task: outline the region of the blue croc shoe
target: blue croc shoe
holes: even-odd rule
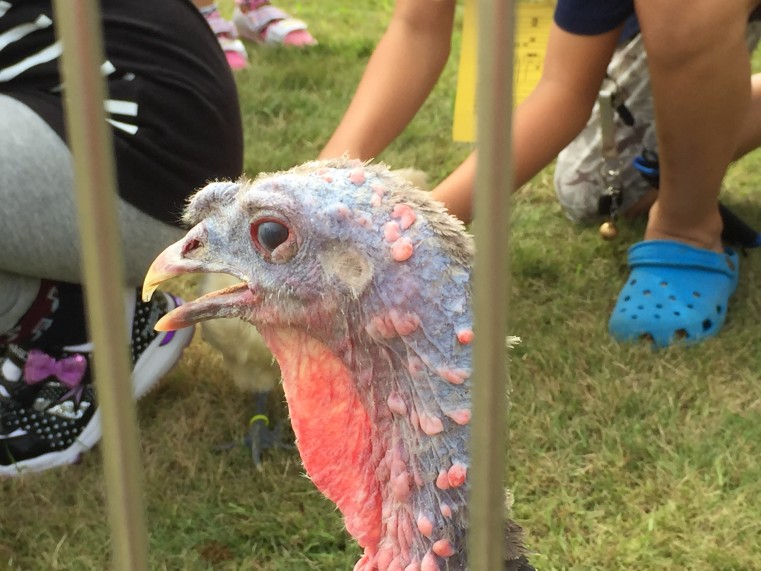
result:
[[[729,299],[737,287],[739,263],[737,253],[727,247],[723,254],[668,240],[654,240],[637,243],[629,249],[628,260],[631,272],[626,284],[621,292],[609,322],[609,332],[615,339],[622,341],[651,340],[656,347],[665,347],[675,342],[694,343],[717,334],[724,324]]]

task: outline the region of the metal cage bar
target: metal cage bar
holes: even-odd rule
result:
[[[508,297],[508,253],[510,200],[514,183],[511,151],[514,14],[514,0],[480,0],[478,23],[478,116],[477,123],[478,159],[474,229],[476,252],[474,275],[474,330],[476,334],[474,349],[473,423],[471,436],[472,466],[470,470],[470,501],[469,568],[473,571],[496,571],[504,568],[505,528],[504,478],[506,460],[507,370],[506,347]]]
[[[115,174],[112,141],[105,119],[104,103],[105,87],[100,70],[104,57],[101,21],[98,0],[54,0],[58,35],[63,45],[62,71],[69,143],[74,159],[75,184],[83,255],[83,274],[90,332],[94,345],[94,368],[102,430],[102,449],[112,543],[112,568],[119,571],[142,571],[147,569],[147,538],[142,497],[142,474],[138,446],[136,417],[129,363],[127,330],[124,314],[124,271],[116,210]]]

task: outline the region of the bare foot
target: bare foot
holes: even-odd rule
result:
[[[644,238],[648,240],[668,240],[685,243],[696,247],[714,251],[718,253],[723,253],[724,249],[721,241],[722,223],[717,204],[716,210],[710,214],[706,221],[685,220],[685,212],[681,212],[674,216],[668,216],[662,212],[657,199],[650,209],[648,222]]]

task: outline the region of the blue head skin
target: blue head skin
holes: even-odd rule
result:
[[[154,263],[146,279],[146,295],[168,277],[191,271],[227,272],[239,278],[246,284],[190,302],[166,317],[160,328],[175,328],[209,318],[240,317],[257,326],[280,363],[292,421],[305,468],[315,483],[342,511],[349,531],[366,551],[355,569],[466,570],[465,535],[467,527],[471,350],[471,270],[473,246],[461,223],[446,213],[442,206],[381,166],[341,159],[309,163],[285,172],[261,176],[254,181],[212,183],[194,196],[186,209],[185,221],[195,225],[184,239],[167,249]],[[509,543],[519,545],[517,527],[510,532]]]

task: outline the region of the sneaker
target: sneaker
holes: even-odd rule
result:
[[[270,4],[265,0],[236,0],[236,6],[233,16],[233,22],[238,34],[242,37],[258,43],[273,46],[281,46],[304,47],[317,45],[317,41],[309,32],[306,23],[301,20],[294,18],[284,11]]]
[[[10,410],[11,407],[29,407],[33,405],[37,394],[42,387],[44,383],[32,382],[25,382],[23,378],[23,369],[29,352],[16,344],[7,346],[4,355],[0,361],[0,440],[4,434],[2,417],[5,410]]]
[[[11,400],[15,400],[17,402],[29,404],[33,399],[33,395],[36,391],[34,386],[23,382],[19,382],[21,378],[23,365],[27,357],[27,351],[16,345],[11,344],[3,348],[0,358],[0,407],[5,403]]]
[[[235,26],[229,21],[223,18],[215,6],[214,10],[206,11],[202,11],[202,14],[216,36],[224,53],[230,67],[235,71],[248,68],[248,58],[245,46],[237,36],[237,32]]]
[[[99,441],[101,433],[100,419],[91,374],[92,344],[86,344],[48,352],[9,346],[1,366],[2,378],[0,382],[0,476],[17,476],[23,473],[40,471],[75,462]],[[136,300],[132,309],[131,344],[133,394],[138,398],[147,393],[176,363],[191,340],[194,331],[193,327],[171,332],[157,332],[153,328],[157,320],[182,303],[177,297],[164,293],[147,302]]]

